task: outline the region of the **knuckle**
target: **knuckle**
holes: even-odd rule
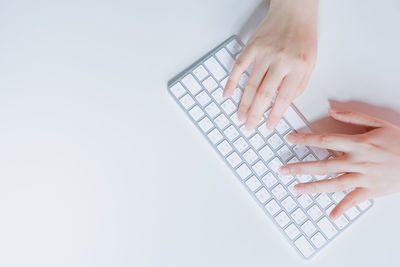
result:
[[[334,191],[341,191],[346,189],[346,187],[343,181],[344,180],[340,178],[336,178],[332,180],[333,184],[333,187]]]
[[[269,90],[260,90],[259,95],[262,99],[268,99],[272,97],[272,92]]]

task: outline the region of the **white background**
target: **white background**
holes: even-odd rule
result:
[[[265,4],[258,1],[228,0],[179,1],[65,0],[32,1],[0,0],[0,266],[160,266],[165,267],[202,266],[386,266],[397,264],[400,234],[399,195],[379,199],[372,210],[310,261],[303,261],[275,228],[167,93],[166,82],[198,58],[231,35],[237,33],[245,40],[267,11]],[[329,102],[339,108],[363,110],[399,123],[400,74],[399,1],[337,0],[321,1],[319,15],[319,55],[317,65],[307,90],[295,103],[309,120],[324,122]]]

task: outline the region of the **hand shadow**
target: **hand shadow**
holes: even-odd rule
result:
[[[329,100],[330,106],[335,109],[339,111],[355,111],[364,113],[368,115],[376,117],[387,121],[400,127],[400,113],[392,109],[386,107],[380,106],[376,106],[366,103],[359,101],[353,100],[345,102],[342,102],[334,100]],[[329,116],[326,116],[309,123],[311,127],[315,132],[328,133],[356,134],[365,132],[368,130],[366,127],[358,126],[351,124],[341,122],[334,119]]]
[[[248,19],[241,27],[238,33],[238,36],[242,39],[244,43],[246,43],[250,36],[265,17],[267,13],[269,8],[270,2],[269,0],[265,1],[262,1],[251,14]]]

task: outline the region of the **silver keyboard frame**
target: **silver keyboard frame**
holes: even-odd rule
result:
[[[209,57],[213,56],[218,62],[218,58],[214,54],[233,40],[235,40],[243,47],[245,46],[237,35],[233,35],[224,41],[188,67],[168,81],[168,91],[172,97],[186,114],[193,122],[200,132],[232,171],[239,181],[250,194],[264,212],[272,221],[280,231],[282,234],[295,249],[302,258],[307,260],[311,258],[341,234],[345,230],[362,216],[367,211],[374,205],[374,201],[370,199],[371,205],[364,210],[358,209],[360,213],[353,221],[348,218],[348,223],[343,229],[339,229],[328,217],[329,220],[338,232],[331,239],[327,238],[317,225],[315,221],[308,215],[307,210],[315,204],[321,209],[324,215],[316,220],[318,221],[327,216],[325,215],[327,209],[333,205],[336,205],[334,201],[331,197],[332,193],[326,193],[330,198],[333,203],[326,208],[323,208],[317,203],[316,198],[319,194],[313,196],[309,195],[314,202],[304,209],[297,201],[297,197],[293,197],[289,191],[288,186],[283,184],[278,177],[275,176],[278,182],[270,188],[266,187],[259,177],[259,182],[265,187],[272,197],[263,205],[257,198],[255,194],[260,188],[253,192],[248,187],[236,171],[237,168],[241,166],[241,162],[235,169],[230,165],[226,159],[231,153],[236,152],[245,164],[251,167],[243,158],[243,154],[235,150],[234,142],[224,138],[233,148],[233,152],[230,152],[224,157],[217,148],[218,144],[214,145],[210,140],[207,135],[213,128],[206,132],[205,134],[198,124],[199,122],[194,120],[189,113],[190,109],[196,105],[201,106],[197,101],[195,96],[189,91],[181,80],[190,72],[202,87],[202,84],[193,72],[199,65],[204,63]],[[291,212],[292,212],[299,206],[308,218],[301,223],[304,224],[307,220],[311,220],[318,230],[311,235],[312,236],[319,232],[326,238],[326,243],[319,248],[316,248],[311,241],[311,237],[307,236],[300,227],[298,227],[301,235],[292,240],[285,233],[284,229],[293,223],[294,225],[298,226],[298,225],[281,204],[282,201],[286,196],[281,200],[276,200],[271,190],[279,184],[280,184],[288,191],[288,195],[294,199],[297,205]],[[195,102],[195,105],[186,110],[175,96],[170,89],[179,81],[185,89],[187,94],[191,96]],[[306,258],[296,246],[295,241],[303,235],[307,240],[315,249],[314,253]],[[273,198],[282,209],[273,216],[265,209],[265,204],[272,200]],[[283,228],[278,224],[274,217],[282,211],[285,211],[291,221]],[[307,120],[295,106],[294,104],[290,104],[292,108],[303,121],[308,128],[310,132],[312,132],[312,128]],[[236,125],[232,124],[236,127],[240,135],[235,139],[242,137],[247,141],[250,139],[243,135]],[[294,130],[291,124],[288,120],[285,120],[291,128],[287,132]],[[210,71],[208,71],[209,75],[213,77],[219,85],[219,82]],[[207,114],[203,108],[201,108],[207,117],[213,122],[213,120]],[[254,149],[259,159],[262,159],[257,149]],[[250,167],[252,173],[247,178],[247,179],[253,175],[258,177]],[[318,159],[317,155],[308,147],[307,147],[314,156]],[[230,120],[230,116],[224,113],[221,108],[221,112]],[[328,150],[329,155],[326,158],[335,156]],[[219,62],[222,67],[229,73],[225,66]],[[288,185],[292,184],[297,178],[289,182]],[[268,163],[274,158],[272,158],[267,162],[265,162],[267,167]],[[219,108],[222,106],[214,101]],[[280,145],[275,151],[284,145]],[[278,136],[282,136],[279,132]],[[256,128],[256,133],[259,133]],[[287,145],[286,140],[284,144]],[[293,150],[291,146],[288,147]],[[275,155],[279,157],[277,153]]]

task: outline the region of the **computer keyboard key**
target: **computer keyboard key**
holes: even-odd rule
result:
[[[241,137],[239,138],[233,143],[234,147],[238,150],[239,153],[241,153],[247,149],[249,147],[247,143],[244,139],[245,138]]]
[[[324,209],[329,206],[332,202],[330,198],[328,197],[326,193],[323,193],[319,195],[316,199],[317,203]]]
[[[355,207],[353,207],[351,208],[346,211],[345,210],[345,215],[351,220],[353,220],[358,216],[360,215],[360,211]]]
[[[213,128],[213,124],[212,123],[208,117],[206,117],[202,119],[199,123],[200,124],[198,124],[203,131],[203,132],[207,132],[211,129]]]
[[[179,99],[180,102],[186,110],[187,110],[192,107],[195,103],[192,97],[188,94],[186,94],[186,95]]]
[[[300,159],[302,158],[309,153],[309,149],[308,151],[307,147],[299,145],[295,145],[293,149],[296,154]]]
[[[298,196],[294,188],[295,185],[298,184],[298,181],[295,181],[289,185],[288,188],[289,192],[293,195],[291,196]]]
[[[300,231],[299,230],[293,223],[289,225],[285,230],[285,232],[290,239],[293,240],[300,234]]]
[[[243,123],[243,122],[239,120],[237,116],[237,112],[235,112],[235,113],[230,116],[232,117],[230,117],[233,123],[238,127],[240,127]]]
[[[211,99],[208,94],[204,91],[200,92],[196,97],[197,101],[199,102],[201,106],[204,106],[208,104],[209,102],[210,104]]]
[[[325,217],[323,217],[317,224],[317,225],[322,231],[328,239],[330,239],[337,234],[338,231],[336,229],[329,220]]]
[[[294,179],[295,178],[291,175],[281,175],[279,172],[277,175],[279,179],[282,183],[282,184],[286,185]]]
[[[261,186],[261,184],[258,179],[254,176],[251,177],[245,182],[249,189],[254,192],[255,191]]]
[[[276,184],[277,182],[277,180],[273,174],[269,172],[269,173],[266,174],[262,179],[263,183],[269,188],[270,188]]]
[[[303,183],[308,182],[312,180],[312,176],[307,174],[297,174],[296,176],[301,183]]]
[[[284,207],[287,212],[291,212],[297,205],[296,203],[291,196],[289,196],[285,198],[281,203],[283,207]]]
[[[317,230],[313,223],[309,220],[307,220],[301,227],[301,228],[305,234],[309,237]]]
[[[313,247],[307,240],[304,236],[299,237],[294,243],[297,248],[298,248],[305,258],[307,258],[311,256],[315,251],[315,250]]]
[[[192,94],[192,95],[196,95],[201,89],[201,87],[200,85],[194,77],[190,74],[187,74],[182,80],[183,83],[186,87]]]
[[[279,184],[274,188],[273,188],[271,192],[272,192],[272,193],[275,197],[276,199],[280,201],[280,200],[288,194],[286,190],[285,190],[281,184]]]
[[[264,204],[267,200],[271,198],[271,196],[267,190],[263,187],[255,194],[255,195],[260,202],[260,203]]]
[[[246,73],[243,73],[240,78],[238,83],[240,87],[240,88],[245,89],[246,85],[248,81],[249,77]]]
[[[223,156],[225,156],[230,153],[233,149],[231,145],[225,140],[221,142],[217,147],[217,148]]]
[[[257,163],[255,163],[252,167],[256,174],[260,177],[268,171],[268,169],[265,165],[260,159]]]
[[[267,144],[266,146],[265,146],[261,149],[260,149],[259,153],[261,157],[262,157],[265,162],[268,162],[275,154],[270,148]]]
[[[217,80],[218,81],[222,80],[227,74],[227,73],[223,68],[217,61],[214,57],[211,56],[210,58],[206,60],[204,64],[206,67]]]
[[[176,98],[179,98],[186,93],[186,91],[179,81],[178,83],[177,83],[173,86],[170,88],[170,90]]]
[[[236,109],[237,111],[237,108],[235,104],[229,99],[228,99],[223,103],[221,105],[222,108],[228,116],[232,114]]]
[[[201,81],[209,75],[209,74],[206,70],[202,65],[199,65],[195,70],[194,68],[193,72],[198,79],[200,81]]]
[[[209,76],[211,77],[209,77],[202,82],[202,84],[207,91],[210,92],[211,92],[217,88],[218,86],[217,82],[215,81],[213,77]]]
[[[242,91],[241,89],[237,88],[235,88],[231,96],[231,99],[237,104],[239,103],[243,92]]]
[[[222,112],[220,110],[214,102],[210,103],[205,109],[205,110],[212,119],[216,116]]]
[[[304,121],[303,120],[291,106],[289,106],[284,115],[284,117],[295,130],[303,129],[303,128],[307,127]]]
[[[242,47],[235,39],[233,40],[229,43],[226,46],[231,53],[232,55],[236,55],[237,53],[241,52],[242,48]]]
[[[315,147],[310,147],[311,151],[312,150],[319,160],[323,160],[327,158],[330,154],[329,154],[328,150]]]
[[[323,214],[319,207],[317,205],[313,205],[307,212],[314,221],[315,221],[320,218]]]
[[[264,141],[259,134],[256,134],[249,140],[252,146],[257,150],[262,146],[264,145]]]
[[[287,163],[288,164],[297,163],[301,161],[295,156],[294,157],[290,159]]]
[[[285,145],[279,149],[277,153],[278,153],[278,154],[284,162],[285,162],[294,155],[290,149]]]
[[[189,112],[189,113],[194,120],[197,121],[204,116],[204,112],[199,108],[200,107],[196,105],[196,106],[193,107]]]
[[[270,215],[274,216],[277,212],[281,210],[280,206],[277,203],[274,199],[270,201],[265,205],[266,210],[268,211]]]
[[[226,77],[221,81],[220,80],[220,84],[224,89],[226,87],[226,83],[227,83],[229,77],[228,76]]]
[[[311,236],[311,241],[314,245],[317,248],[321,248],[326,242],[326,240],[324,236],[319,232],[317,233],[312,237]]]
[[[257,154],[255,153],[253,149],[249,148],[251,149],[248,149],[244,154],[243,152],[243,157],[248,164],[252,165],[258,158]]]
[[[234,152],[228,156],[227,159],[228,163],[234,168],[240,164],[241,160],[237,153],[235,152]]]
[[[237,136],[238,138],[239,134],[235,127],[231,125],[226,129],[224,130],[224,134],[228,139],[229,141],[233,141]]]
[[[359,204],[358,203],[358,207],[363,211],[364,211],[369,208],[372,204],[373,203],[369,200],[367,200],[363,202]]]
[[[313,202],[313,201],[308,194],[303,194],[299,196],[297,200],[298,200],[299,204],[305,209],[309,207]]]
[[[232,56],[225,48],[221,48],[217,53],[216,51],[216,57],[227,70],[229,72],[231,71],[235,63],[235,59]]]
[[[244,163],[236,169],[237,174],[238,173],[242,180],[245,180],[251,173],[250,168],[249,170],[248,166]]]
[[[289,126],[284,119],[281,119],[275,128],[278,132],[278,133],[282,135],[288,131],[290,129]]]
[[[270,167],[273,172],[278,173],[280,168],[283,164],[281,161],[278,157],[275,157],[274,159],[269,162],[268,166]]]
[[[301,161],[306,162],[316,161],[317,159],[313,156],[315,155],[310,154],[308,155]]]
[[[218,129],[214,128],[215,129],[211,131],[208,135],[208,136],[210,140],[213,144],[216,144],[223,139],[223,137],[221,133],[220,133]]]
[[[223,90],[221,88],[217,88],[216,90],[211,93],[213,94],[211,94],[215,101],[219,104],[225,100],[225,98],[223,96]]]
[[[254,134],[255,132],[254,130],[250,130],[250,131],[245,128],[245,126],[244,124],[241,128],[240,126],[240,130],[245,137],[248,138]]]
[[[220,115],[214,120],[217,126],[222,130],[228,125],[229,125],[229,120],[224,116],[226,115],[222,114]]]
[[[291,215],[295,222],[299,225],[304,222],[307,217],[303,211],[302,212],[301,208],[297,208]]]
[[[284,228],[290,221],[289,217],[287,215],[284,211],[281,211],[275,218],[275,219],[281,228]]]
[[[276,134],[275,134],[268,139],[268,143],[271,145],[272,149],[276,150],[279,146],[283,144],[283,142],[281,138]]]
[[[346,195],[342,192],[336,192],[332,194],[332,199],[337,203],[339,203],[345,196]]]
[[[340,230],[346,227],[346,224],[347,226],[349,222],[344,215],[341,215],[341,216],[337,218],[337,219],[333,221],[334,223],[338,228]]]
[[[266,138],[270,136],[273,132],[273,130],[268,129],[266,126],[266,124],[261,124],[258,128],[258,130],[263,137]]]

